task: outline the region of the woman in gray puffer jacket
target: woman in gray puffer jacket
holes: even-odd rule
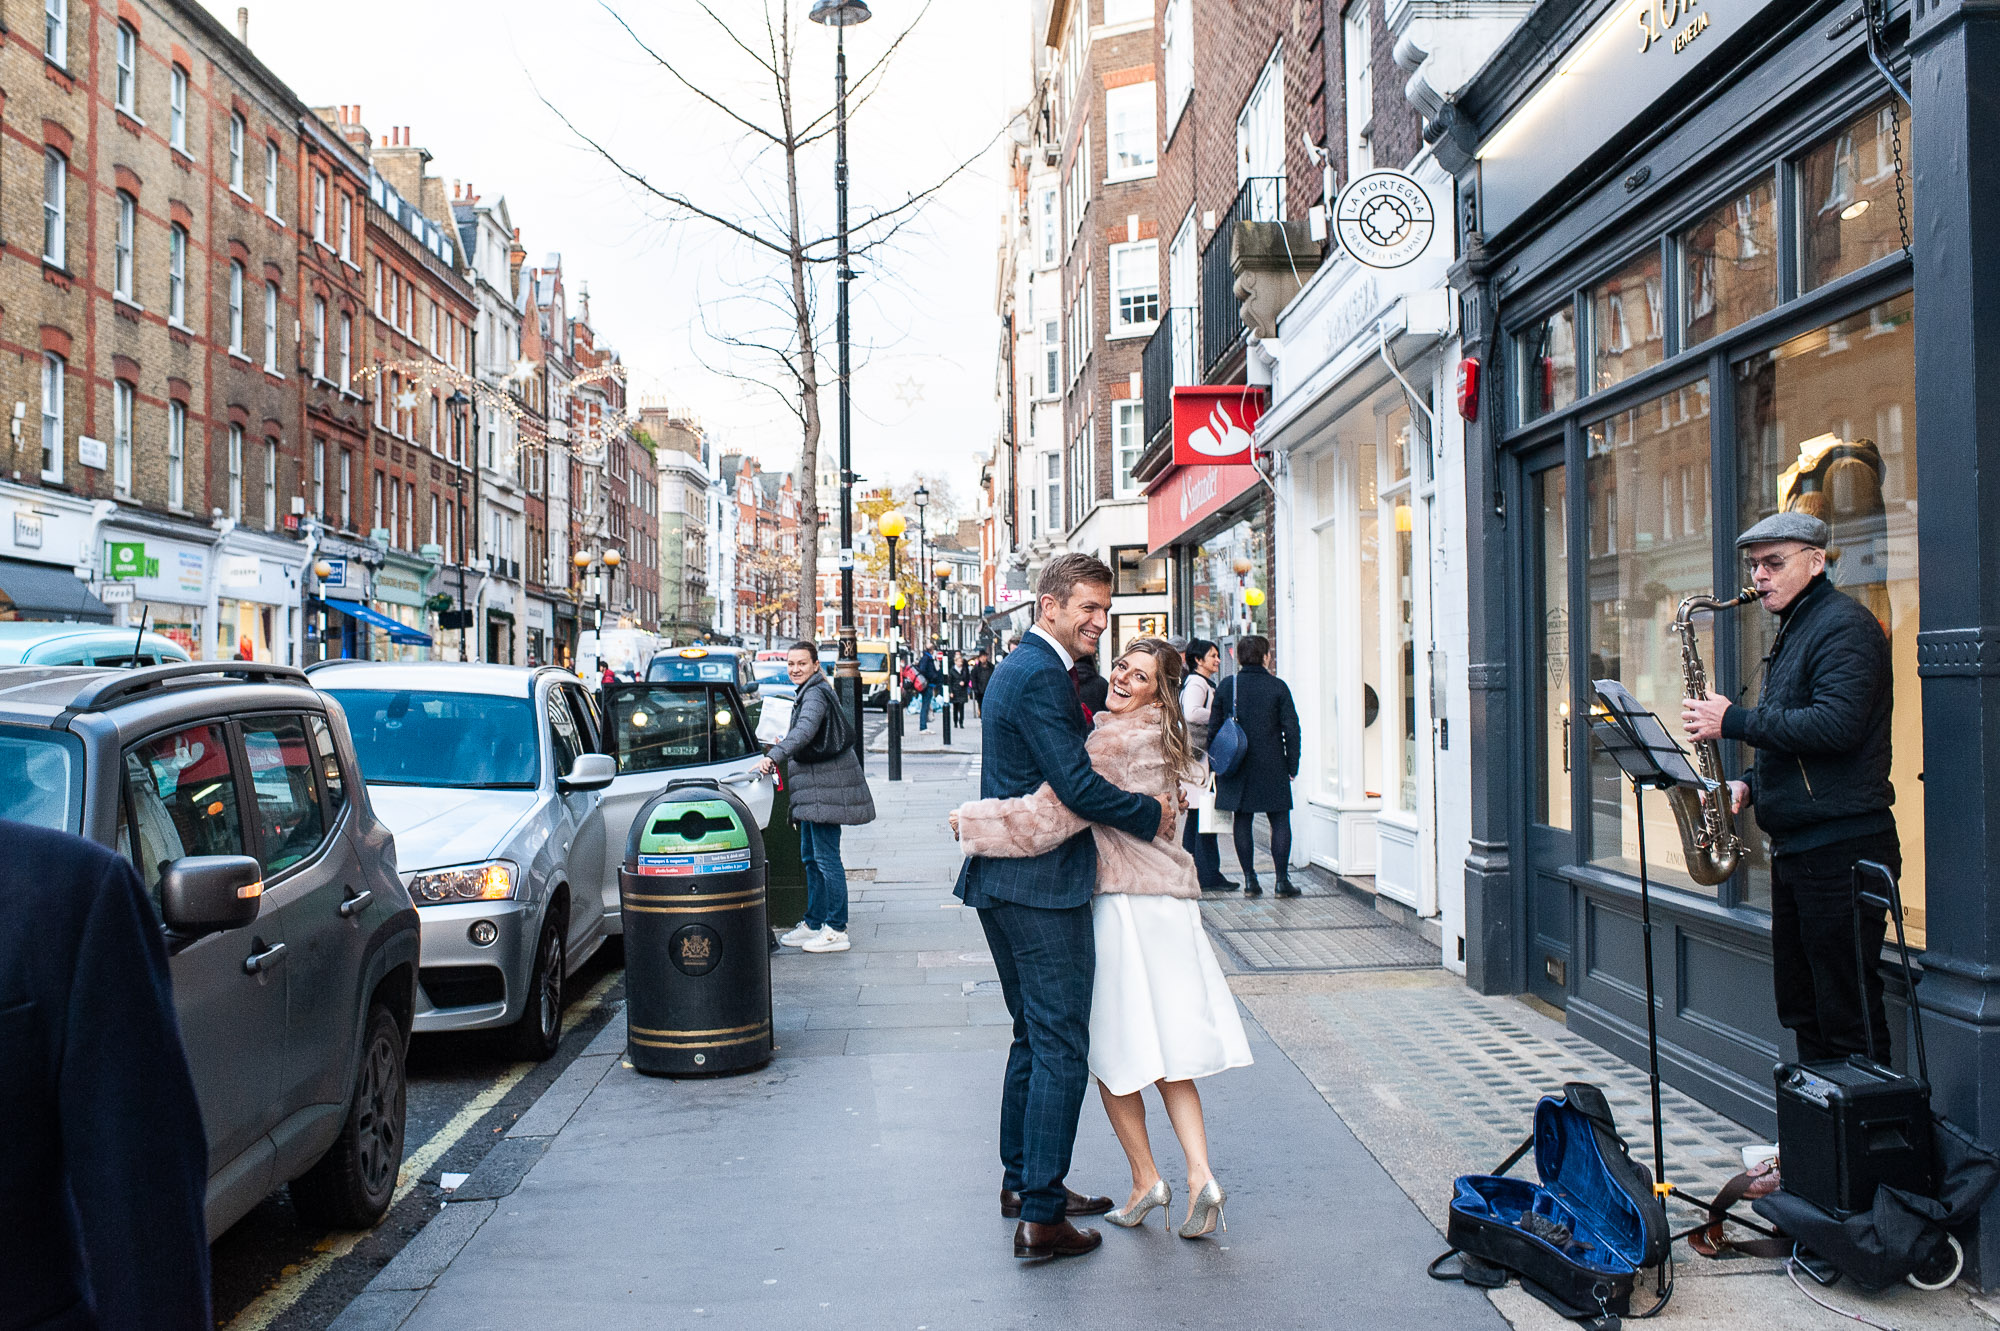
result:
[[[872,822],[877,813],[859,758],[848,748],[827,762],[806,762],[794,756],[812,744],[838,703],[832,687],[818,668],[818,644],[801,640],[788,650],[787,671],[798,692],[790,730],[767,751],[766,770],[783,763],[792,816],[800,827],[802,856],[807,880],[807,901],[804,921],[778,941],[813,954],[849,950],[846,876],[840,853],[841,827]]]

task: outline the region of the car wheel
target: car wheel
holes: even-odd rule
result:
[[[528,986],[527,1001],[521,1016],[508,1033],[507,1042],[510,1052],[519,1059],[542,1061],[554,1056],[560,1042],[562,1013],[565,997],[565,948],[561,920],[552,912],[545,920]]]
[[[404,1034],[390,1010],[378,1005],[370,1010],[363,1050],[348,1111],[340,1136],[313,1168],[290,1184],[294,1206],[307,1221],[337,1229],[365,1229],[376,1223],[388,1209],[396,1187],[403,1156],[407,1091]]]

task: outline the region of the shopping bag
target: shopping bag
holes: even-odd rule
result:
[[[1192,803],[1197,819],[1197,831],[1202,834],[1217,834],[1224,830],[1224,816],[1216,809],[1216,793],[1214,776],[1211,772]]]

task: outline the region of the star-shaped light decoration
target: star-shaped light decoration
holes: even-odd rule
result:
[[[405,389],[394,399],[396,407],[400,410],[414,410],[418,402],[418,396],[413,390]]]
[[[531,359],[525,357],[514,363],[508,376],[509,380],[525,382],[534,373],[537,363]]]
[[[923,400],[923,387],[912,376],[906,376],[898,385],[895,391],[895,397],[907,407],[913,407]]]

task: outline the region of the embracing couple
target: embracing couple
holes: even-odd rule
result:
[[[1093,556],[1067,553],[1049,561],[1037,584],[1038,622],[994,672],[984,694],[982,797],[950,815],[967,856],[955,894],[979,913],[1014,1025],[1001,1111],[1002,1214],[1019,1218],[1013,1253],[1020,1258],[1075,1256],[1095,1250],[1102,1236],[1075,1226],[1070,1217],[1098,1215],[1129,1229],[1173,1197],[1152,1159],[1141,1089],[1156,1084],[1186,1158],[1189,1201],[1180,1236],[1197,1239],[1214,1231],[1226,1196],[1210,1170],[1196,1079],[1252,1061],[1243,1027],[1200,920],[1196,867],[1175,836],[1184,785],[1200,776],[1179,708],[1182,656],[1163,639],[1141,639],[1113,664],[1106,706],[1088,726],[1077,690],[1076,662],[1093,657],[1107,622],[1113,589],[1111,569]],[[1123,1208],[1065,1187],[1084,1093],[1092,1075],[1132,1169],[1132,1190]]]

